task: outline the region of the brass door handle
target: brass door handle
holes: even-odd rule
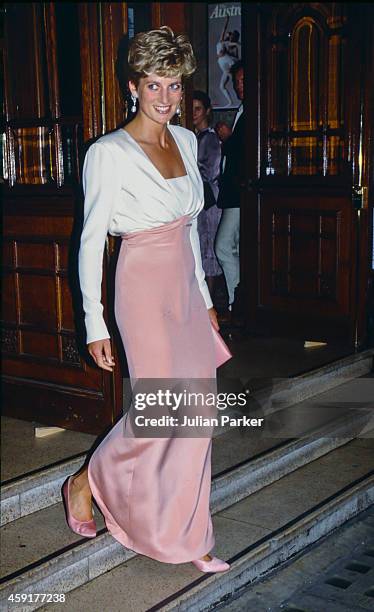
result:
[[[363,207],[364,191],[362,186],[360,185],[353,185],[352,188],[352,204],[355,209],[358,210],[362,209]]]

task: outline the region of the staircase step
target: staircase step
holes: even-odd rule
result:
[[[231,565],[231,571],[221,575],[214,575],[195,581],[146,609],[150,612],[160,610],[164,612],[185,611],[201,612],[213,609],[228,598],[236,594],[238,590],[262,577],[282,563],[336,529],[374,503],[374,471],[372,470],[369,474],[348,485],[329,497],[323,500],[245,548],[234,551],[227,560]],[[66,600],[71,610],[75,609],[74,593],[70,593],[73,602]],[[84,597],[90,602],[89,595],[86,591]],[[112,607],[110,612],[115,612],[116,607]],[[142,608],[136,607],[139,612]]]
[[[259,612],[276,611],[307,610],[315,612],[367,612],[374,607],[366,593],[372,585],[374,568],[374,557],[371,549],[374,542],[374,506],[371,506],[330,534],[293,556],[290,560],[271,571],[264,578],[246,586],[227,601],[214,608],[226,612],[237,612],[252,611]],[[329,584],[330,579],[337,576],[348,580],[349,585],[347,589],[338,588]],[[361,564],[362,574],[351,564]]]
[[[318,393],[332,389],[342,383],[366,374],[372,371],[374,350],[370,349],[358,354],[354,354],[312,371],[296,377],[280,381],[274,381],[270,384],[253,392],[249,408],[261,406],[262,415],[266,416],[312,397]],[[53,465],[3,484],[1,503],[1,526],[57,503],[60,499],[60,489],[67,476],[77,471],[84,461],[86,454],[82,454]],[[220,427],[214,432],[214,436],[218,438],[233,428],[226,427]]]
[[[36,429],[42,424],[37,421],[26,421],[8,416],[2,416],[1,421],[2,428],[1,439],[3,454],[3,460],[1,466],[1,485],[9,484],[20,478],[34,474],[47,466],[52,467],[64,462],[68,458],[74,458],[87,452],[98,437],[94,435],[66,429],[56,434],[40,439],[36,437]]]
[[[80,581],[82,586],[66,593],[66,602],[41,608],[47,610],[77,612],[87,606],[91,612],[101,612],[105,609],[111,612],[191,611],[198,612],[212,609],[245,585],[252,582],[361,512],[374,502],[374,477],[372,467],[373,440],[355,440],[316,460],[216,514],[213,519],[216,537],[216,554],[232,563],[230,571],[224,574],[206,575],[200,573],[190,564],[173,565],[160,563],[139,555],[129,558],[119,566],[88,582],[87,576],[91,573],[95,575],[95,568],[89,561],[86,565],[80,564],[75,574],[75,584]],[[44,582],[43,578],[27,587],[16,583],[7,587],[4,596],[14,592],[62,592],[63,587],[72,583],[72,575],[67,571]],[[8,610],[18,610],[10,605]]]
[[[3,485],[2,489],[1,510],[1,526],[21,518],[57,503],[61,500],[61,487],[67,476],[75,472],[81,467],[84,462],[86,454],[81,454],[76,457],[70,458],[55,465],[39,470],[32,474],[17,478],[9,483]]]
[[[253,435],[249,427],[242,430],[236,428],[213,440],[211,509],[216,512],[241,499],[354,438],[367,425],[367,412],[353,414],[349,412],[331,422],[327,412],[327,422],[313,429],[313,433],[303,438],[289,439],[261,438],[257,432]],[[63,505],[59,494],[58,503],[34,514],[28,515],[2,527],[3,554],[10,554],[9,558],[3,559],[2,566],[8,575],[38,561],[41,557],[53,555],[58,556],[61,550],[80,541],[80,537],[72,533],[65,524]],[[355,379],[338,388],[320,395],[313,399],[280,411],[277,417],[286,423],[306,420],[308,414],[316,412],[316,405],[322,404],[324,414],[328,403],[342,395],[348,395],[348,389],[357,383]],[[31,536],[35,545],[27,544]],[[45,537],[47,525],[51,527],[47,531],[49,537]],[[111,538],[107,533],[107,537],[111,548]],[[19,541],[23,541],[23,547],[19,548]],[[101,519],[101,514],[97,510],[96,515]],[[54,523],[59,528],[53,529]],[[101,520],[101,527],[105,525]]]
[[[8,567],[7,574],[2,580],[2,591],[5,598],[12,592],[48,592],[66,592],[94,578],[133,557],[135,553],[126,549],[118,543],[103,528],[95,540],[85,540],[71,532],[65,524],[63,507],[60,503],[17,521],[2,528],[3,551],[8,551],[9,558],[3,563],[3,567]],[[352,418],[348,416],[341,419],[339,424],[329,425],[320,430],[320,434],[310,439],[281,442],[275,449],[271,449],[216,475],[213,480],[212,487],[211,505],[213,514],[221,511],[251,494],[262,489],[287,474],[344,444],[352,433]],[[369,448],[363,447],[361,460],[372,452]],[[369,445],[372,440],[361,440]]]

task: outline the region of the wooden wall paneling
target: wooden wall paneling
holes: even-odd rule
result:
[[[357,275],[356,308],[356,319],[355,342],[357,349],[364,348],[368,340],[369,331],[368,327],[369,323],[369,316],[374,317],[374,308],[370,306],[372,298],[370,294],[371,290],[371,280],[373,276],[371,268],[372,248],[370,236],[370,229],[372,222],[370,218],[370,211],[367,206],[359,212],[358,218],[358,222],[356,227],[357,253],[356,257],[360,264]]]
[[[101,96],[105,94],[102,90],[101,77],[100,48],[100,33],[99,10],[98,3],[79,3],[80,32],[81,48],[82,89],[83,109],[83,137],[84,141],[90,140],[102,134],[103,126],[102,115]]]
[[[373,248],[373,235],[374,179],[372,169],[374,165],[374,140],[373,136],[374,94],[373,82],[374,76],[374,9],[372,4],[361,4],[361,29],[362,35],[360,40],[356,40],[356,44],[361,50],[360,64],[361,68],[361,101],[360,136],[358,166],[358,183],[361,187],[362,193],[362,209],[356,213],[357,217],[356,230],[358,234],[357,240],[358,244],[357,255],[360,265],[358,271],[356,299],[357,303],[356,320],[356,343],[358,347],[364,347],[369,340],[373,344],[374,338],[368,335],[373,333],[372,327],[374,319],[374,273],[372,268]]]
[[[124,96],[120,89],[119,72],[123,70],[123,66],[118,58],[120,44],[127,33],[127,3],[119,2],[121,3],[101,3],[101,22],[103,37],[103,64],[105,67],[104,74],[105,108],[105,131],[107,132],[116,128],[125,121],[125,111]]]
[[[3,309],[4,325],[3,351],[4,391],[4,413],[99,434],[113,419],[112,395],[109,377],[104,375],[98,368],[90,366],[83,344],[83,334],[76,336],[76,322],[72,315],[71,292],[72,272],[77,283],[76,274],[71,269],[71,242],[74,208],[71,196],[41,194],[26,201],[17,194],[8,197],[5,208],[6,215],[5,250],[7,257],[4,272],[12,278],[8,295],[9,306]],[[23,400],[26,392],[28,401]]]
[[[357,68],[360,64],[361,60],[361,46],[355,35],[356,26],[355,28],[352,22],[356,21],[359,14],[359,9],[357,5],[354,12],[351,6],[350,21],[346,29],[346,34],[343,46],[344,65],[342,66],[343,70],[343,98],[345,102],[344,118],[346,129],[346,147],[347,151],[350,187],[354,184],[358,184],[359,178],[359,171],[360,119],[360,88],[361,70]],[[352,95],[352,91],[357,91],[358,95]],[[356,38],[355,42],[352,37]]]
[[[188,14],[188,10],[192,7],[192,3],[180,2],[160,2],[160,12],[159,16],[160,20],[160,24],[156,26],[163,25],[167,25],[172,28],[176,32],[189,32]]]
[[[243,153],[246,157],[245,165],[247,169],[246,184],[241,194],[240,233],[241,237],[240,252],[240,280],[238,292],[246,317],[246,326],[248,330],[257,329],[256,318],[256,311],[259,298],[259,268],[258,263],[259,243],[262,237],[259,231],[259,196],[256,188],[257,182],[260,177],[260,151],[265,150],[265,141],[260,147],[258,143],[259,139],[264,138],[264,131],[260,131],[260,126],[264,124],[266,113],[266,96],[259,95],[266,85],[263,81],[263,77],[268,72],[262,69],[265,59],[261,42],[264,38],[264,20],[261,15],[265,9],[263,4],[260,10],[255,3],[242,3],[242,40],[243,44],[242,55],[244,62],[244,99],[243,103],[245,115],[246,142],[251,144]]]
[[[39,3],[32,3],[33,9],[32,15],[33,19],[33,30],[34,48],[33,59],[35,67],[35,77],[36,91],[35,91],[37,106],[37,117],[41,118],[46,116],[49,106],[47,97],[48,87],[46,75],[46,48],[44,36],[43,15],[42,5]]]
[[[5,95],[6,143],[8,166],[9,184],[21,183],[42,184],[47,182],[46,129],[32,123],[33,118],[44,120],[49,107],[46,65],[46,48],[44,34],[42,5],[38,3],[5,3],[4,49],[5,77],[4,81]]]
[[[79,3],[81,43],[82,87],[83,99],[83,119],[84,127],[83,134],[84,140],[88,141],[104,133],[114,129],[124,120],[124,105],[117,78],[117,62],[118,50],[121,39],[127,32],[127,3]]]
[[[45,49],[42,36],[43,30],[43,19],[41,3],[5,3],[4,38],[4,45],[6,54],[5,73],[6,119],[28,119],[36,117],[40,118],[44,116],[48,107],[47,90],[44,73],[45,63]],[[17,74],[17,81],[13,76]]]
[[[64,183],[64,171],[63,148],[61,128],[61,124],[57,121],[61,116],[60,105],[60,97],[57,58],[57,35],[56,24],[55,3],[52,2],[43,4],[47,62],[49,95],[49,109],[51,117],[55,122],[53,126],[49,128],[49,136],[54,142],[49,144],[52,157],[52,178],[60,188]]]
[[[74,204],[70,195],[49,196],[41,193],[26,202],[20,195],[8,196],[5,208],[6,216],[6,226],[4,240],[4,264],[5,286],[9,288],[3,311],[3,330],[4,414],[99,434],[114,418],[112,381],[110,376],[93,366],[85,347],[81,319],[81,331],[76,327],[79,303],[73,286],[77,283],[76,273],[71,267]]]
[[[162,25],[168,25],[170,24],[163,23],[162,20],[163,18],[161,12],[161,8],[163,3],[159,2],[152,2],[151,5],[151,10],[152,28],[155,29],[159,28]]]
[[[367,282],[367,286],[368,300],[366,306],[369,336],[369,340],[372,347],[374,344],[374,238],[374,224],[373,220],[374,202],[374,178],[373,174],[374,162],[374,127],[372,119],[374,112],[374,89],[371,84],[374,82],[374,10],[372,4],[368,9],[368,19],[366,19],[366,34],[365,38],[367,43],[366,49],[367,65],[367,78],[365,92],[365,124],[363,148],[366,153],[365,158],[367,163],[364,166],[364,174],[367,188],[366,197],[368,204],[368,239],[369,243],[368,252],[368,266],[369,272]]]
[[[348,4],[345,10],[346,33],[343,51],[344,61],[344,98],[346,102],[345,116],[346,128],[346,147],[348,154],[349,185],[351,200],[352,228],[351,253],[351,301],[354,320],[354,325],[352,329],[352,341],[357,349],[364,346],[367,336],[367,331],[365,311],[368,298],[367,293],[367,284],[369,276],[367,264],[368,254],[368,226],[367,203],[364,196],[367,192],[368,178],[365,174],[366,160],[370,155],[370,151],[364,147],[367,123],[364,127],[365,115],[367,111],[365,102],[367,81],[370,71],[370,59],[367,55],[367,42],[365,38],[366,29],[365,25],[367,10],[363,2],[354,7]],[[360,202],[360,196],[355,196],[360,190],[364,192]]]
[[[47,369],[45,376],[45,381],[35,380],[31,377],[26,378],[3,375],[3,415],[34,421],[48,425],[58,426],[63,428],[97,435],[102,433],[111,421],[106,417],[106,401],[102,392],[86,391],[74,388],[74,393],[66,389],[66,385],[60,385],[46,380],[49,373]],[[17,342],[15,338],[9,337],[7,343]],[[8,365],[6,360],[4,366]]]
[[[299,298],[308,299],[308,314],[319,316],[322,302],[325,316],[349,317],[351,313],[350,286],[350,247],[351,237],[350,208],[345,199],[332,195],[327,202],[323,192],[319,197],[316,193],[311,199],[306,190],[285,190],[274,195],[271,191],[263,194],[262,201],[260,225],[262,229],[262,239],[265,245],[269,245],[270,249],[263,249],[260,267],[262,281],[260,285],[260,303],[262,308],[284,308],[297,315],[300,305]]]
[[[197,61],[197,67],[196,72],[192,75],[194,89],[200,90],[208,92],[208,69],[208,51],[207,47],[208,43],[208,8],[206,3],[189,3],[188,8],[190,27],[189,31],[193,48]]]
[[[2,316],[3,319],[13,325],[17,325],[17,310],[16,287],[16,282],[15,275],[13,271],[11,266],[6,266],[6,268],[4,263],[3,279],[2,277],[3,285]],[[8,246],[6,242],[4,246]],[[11,244],[9,246],[12,246],[12,242]]]
[[[156,29],[163,25],[167,25],[176,33],[185,33],[190,34],[190,30],[192,21],[190,12],[194,10],[194,4],[190,2],[154,2],[152,5],[152,28]],[[192,105],[193,77],[186,79],[183,98],[181,106],[182,113],[180,123],[189,129],[193,129],[192,118]]]
[[[43,11],[47,58],[48,83],[49,95],[49,108],[52,119],[60,118],[60,98],[58,73],[57,58],[57,42],[56,38],[57,34],[56,27],[55,3],[51,2],[43,4]]]

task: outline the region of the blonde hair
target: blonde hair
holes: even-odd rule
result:
[[[153,74],[170,77],[179,76],[185,77],[191,75],[196,69],[196,62],[192,47],[187,35],[183,34],[175,35],[172,29],[167,26],[163,26],[158,29],[138,33],[131,42],[128,55],[128,69],[129,67],[128,79],[138,85],[140,78]]]

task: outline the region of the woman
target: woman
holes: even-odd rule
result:
[[[167,124],[178,110],[182,97],[182,78],[191,74],[196,68],[192,48],[185,35],[176,36],[167,26],[135,36],[129,50],[130,90],[134,105],[138,104],[138,114],[126,126],[102,137],[89,148],[84,164],[83,183],[85,194],[84,224],[79,255],[79,271],[89,352],[99,367],[111,372],[115,366],[101,301],[102,257],[107,233],[123,236],[115,280],[115,317],[125,348],[131,381],[146,381],[152,379],[211,379],[215,377],[216,357],[213,337],[218,325],[201,265],[196,218],[203,204],[203,188],[196,161],[197,143],[193,133],[181,127]],[[66,480],[63,490],[68,523],[74,531],[88,537],[96,536],[96,527],[92,515],[92,495],[104,516],[107,528],[114,538],[130,549],[163,562],[180,563],[191,561],[203,572],[226,571],[229,564],[208,554],[215,544],[209,510],[211,438],[196,437],[140,438],[133,435],[133,422],[126,416],[117,423],[91,456],[88,467]]]
[[[211,102],[209,97],[204,91],[193,91],[193,124],[196,131],[198,146],[198,165],[204,186],[205,201],[204,208],[198,216],[198,230],[200,242],[203,268],[212,299],[214,298],[215,279],[222,274],[222,270],[216,258],[214,250],[214,242],[221,215],[221,211],[216,205],[219,190],[218,183],[220,171],[221,147],[219,139],[215,130],[209,127],[209,119],[211,111]]]
[[[226,99],[227,104],[221,108],[230,107],[234,105],[232,97],[228,87],[231,78],[230,69],[237,59],[237,46],[231,54],[229,46],[232,38],[232,32],[227,33],[227,29],[229,20],[229,16],[227,16],[221,35],[220,39],[216,45],[217,61],[222,73],[219,86],[221,92]]]

